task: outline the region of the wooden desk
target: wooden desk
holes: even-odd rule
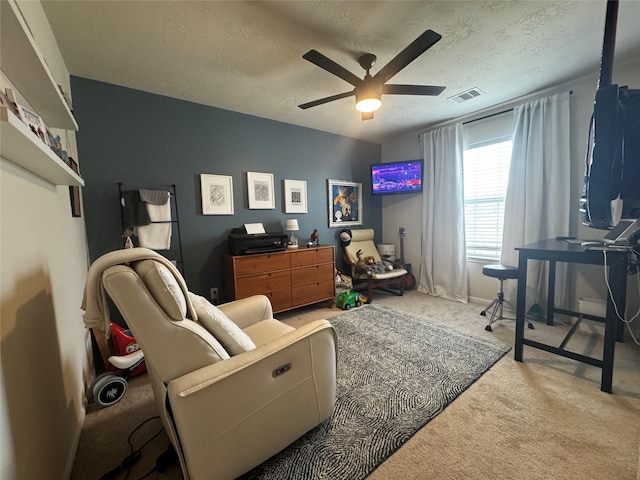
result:
[[[615,342],[623,340],[623,323],[617,316],[611,295],[607,294],[606,318],[597,317],[555,307],[555,278],[556,262],[604,265],[606,260],[610,289],[619,311],[623,312],[626,304],[626,289],[628,252],[624,250],[607,250],[606,254],[600,250],[587,250],[579,244],[571,244],[562,240],[549,239],[517,248],[519,253],[516,319],[515,361],[523,361],[523,347],[526,345],[602,368],[601,391],[612,393],[612,380],[614,360]],[[549,261],[548,299],[547,304],[547,325],[553,325],[554,314],[558,313],[577,317],[581,315],[591,320],[599,321],[605,323],[603,358],[599,359],[579,354],[566,350],[562,346],[556,347],[524,338],[527,266],[529,260]]]

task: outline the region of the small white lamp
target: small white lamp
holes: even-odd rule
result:
[[[291,232],[299,230],[297,219],[287,219],[286,221],[285,230]],[[289,239],[289,248],[298,248],[298,240],[292,232]]]

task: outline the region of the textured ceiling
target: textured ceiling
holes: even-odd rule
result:
[[[42,2],[71,74],[212,106],[381,143],[385,138],[463,115],[599,70],[602,47],[606,1],[466,1],[436,0],[421,2],[397,1],[376,2],[274,1],[247,2],[241,1],[46,1]],[[440,33],[443,39],[394,77],[390,83],[441,85],[448,87],[439,97],[383,96],[383,104],[373,120],[362,121],[352,96],[304,111],[296,105],[353,89],[349,84],[301,58],[304,53],[314,48],[362,78],[365,74],[357,62],[358,55],[369,52],[379,56],[373,74],[428,28]],[[622,0],[619,7],[615,64],[637,59],[640,49],[640,0]],[[447,98],[476,86],[487,94],[457,105]]]

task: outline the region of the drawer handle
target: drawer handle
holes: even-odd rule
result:
[[[287,363],[287,364],[281,366],[277,368],[272,372],[272,376],[275,377],[279,376],[287,372],[291,369],[291,363]]]

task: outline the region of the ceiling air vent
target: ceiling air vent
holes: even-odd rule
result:
[[[448,100],[457,103],[461,103],[479,96],[486,93],[479,88],[475,87],[471,89],[460,93],[454,96],[448,98]]]

